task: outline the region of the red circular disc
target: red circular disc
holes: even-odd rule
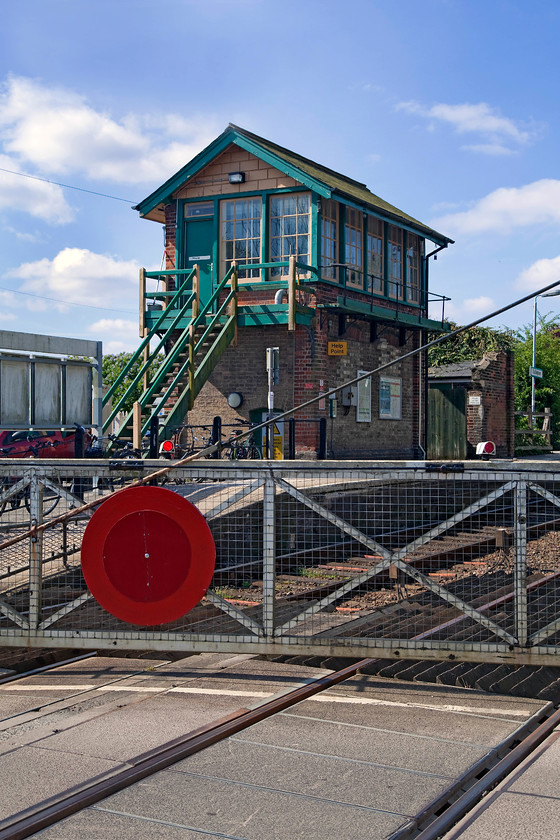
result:
[[[195,506],[178,494],[163,488],[143,486],[125,490],[107,499],[93,515],[84,533],[81,552],[82,571],[89,590],[103,608],[116,617],[129,623],[149,626],[168,623],[182,617],[201,600],[210,584],[214,570],[216,552],[213,538],[205,519]]]

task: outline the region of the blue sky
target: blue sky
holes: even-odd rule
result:
[[[131,348],[137,344],[137,268],[159,268],[163,249],[162,227],[141,218],[131,209],[232,122],[366,183],[373,192],[457,241],[432,266],[431,289],[452,298],[447,314],[464,324],[560,277],[560,179],[558,171],[558,100],[560,5],[552,0],[355,0],[148,0],[26,0],[25,4],[0,0],[0,169],[35,177],[23,177],[0,170],[0,328],[99,339],[109,353]],[[517,327],[532,320],[532,304],[528,303],[498,318],[496,324]],[[560,312],[560,298],[540,302],[543,312]],[[40,178],[114,197],[108,198],[34,179]]]

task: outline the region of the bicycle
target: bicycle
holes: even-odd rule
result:
[[[31,500],[30,485],[12,494],[4,501],[0,503],[0,516],[8,508],[13,511],[18,510],[23,504],[29,513],[31,513]],[[43,487],[43,515],[46,516],[54,510],[60,500],[61,495],[49,487]],[[17,456],[27,458],[38,457],[42,449],[55,447],[58,442],[44,441],[39,441],[29,445],[28,449],[23,452],[19,451]],[[20,477],[9,476],[3,478],[0,483],[0,494],[4,493],[21,481]],[[0,448],[1,457],[13,457],[12,449],[8,448]]]
[[[222,452],[222,457],[230,460],[253,459],[262,459],[262,453],[255,441],[252,433],[245,439],[240,440],[236,437],[224,445]],[[241,430],[233,434],[240,435]]]

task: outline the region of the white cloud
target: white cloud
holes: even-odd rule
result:
[[[0,93],[0,139],[6,152],[23,165],[31,165],[41,172],[60,177],[69,173],[80,173],[93,180],[103,179],[122,183],[137,184],[162,181],[186,163],[216,135],[213,118],[194,118],[189,121],[178,115],[124,115],[117,119],[106,113],[98,111],[82,96],[69,90],[47,86],[36,80],[11,76]]]
[[[127,308],[134,311],[137,305],[138,273],[139,266],[134,260],[126,261],[109,256],[94,253],[86,249],[65,248],[51,260],[47,258],[23,264],[7,272],[6,276],[21,280],[21,290],[69,302],[105,307]],[[68,311],[63,303],[55,304],[30,298],[28,306],[36,308],[45,304],[50,308],[54,307],[59,311]]]
[[[549,259],[540,259],[524,270],[520,273],[515,282],[516,287],[523,290],[532,291],[545,287],[550,284],[560,280],[560,256]]]
[[[490,232],[509,233],[515,229],[535,225],[560,224],[560,180],[544,179],[518,188],[499,188],[478,201],[468,210],[444,216],[432,222],[437,229],[446,229],[455,233],[472,234]]]
[[[496,304],[492,298],[485,296],[481,296],[476,298],[468,298],[460,302],[447,301],[445,305],[445,317],[459,324],[467,324],[478,318],[489,314],[496,308]],[[438,320],[441,316],[441,311],[434,302],[430,312],[430,316]]]
[[[428,119],[428,130],[435,130],[436,123],[443,123],[450,126],[459,134],[477,134],[486,142],[461,147],[462,149],[490,155],[500,155],[509,154],[534,140],[538,132],[537,125],[524,126],[507,117],[502,116],[497,110],[486,103],[465,103],[453,105],[441,103],[426,107],[414,101],[399,103],[396,109]]]
[[[103,343],[103,350],[105,354],[116,354],[122,352],[135,350],[138,346],[140,339],[138,333],[138,320],[132,321],[119,318],[116,319],[104,318],[95,322],[88,326],[88,332],[92,333],[96,340],[101,340]]]
[[[491,297],[483,296],[475,298],[469,298],[464,300],[463,305],[463,309],[474,316],[479,314],[482,315],[491,312],[495,306],[494,302]]]
[[[505,156],[512,155],[516,152],[510,148],[498,142],[494,143],[479,144],[469,145],[465,145],[461,147],[462,150],[485,154],[491,156]]]
[[[55,185],[12,174],[12,172],[21,172],[22,168],[20,163],[5,155],[0,155],[0,208],[12,211],[23,211],[52,224],[61,224],[69,222],[74,218],[73,210],[66,202],[62,189]]]

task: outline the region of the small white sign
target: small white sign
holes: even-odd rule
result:
[[[481,396],[479,395],[472,395],[474,396],[469,396],[468,403],[468,404],[473,406],[480,405],[481,405]]]
[[[529,371],[529,375],[532,377],[537,378],[541,378],[543,377],[543,373],[542,369],[535,368],[530,366]]]

